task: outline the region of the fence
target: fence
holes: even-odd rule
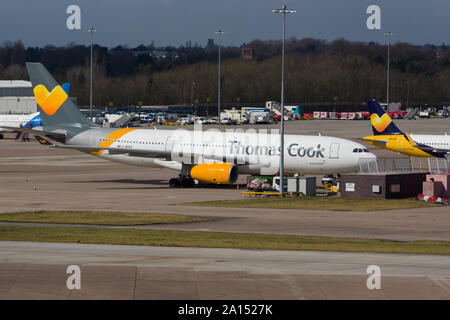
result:
[[[359,164],[359,173],[365,173],[390,172],[427,172],[435,174],[446,173],[450,173],[450,158],[424,158],[410,157],[408,158],[377,158],[376,160],[372,159],[360,159]]]

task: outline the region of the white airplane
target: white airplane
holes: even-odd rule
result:
[[[40,63],[26,63],[27,68],[43,123],[43,127],[31,129],[23,128],[21,131],[37,135],[40,142],[53,147],[75,149],[109,160],[131,165],[169,168],[180,172],[179,177],[170,180],[170,186],[193,186],[194,180],[217,184],[233,184],[237,179],[239,174],[275,174],[279,172],[280,146],[280,134],[260,132],[223,132],[216,130],[203,131],[142,129],[128,128],[118,129],[98,127],[82,115],[78,109],[68,98],[66,93]],[[353,172],[358,170],[361,161],[373,161],[377,158],[362,145],[353,141],[334,137],[298,135],[285,135],[285,160],[284,165],[286,173],[327,174]],[[56,142],[52,144],[41,135]]]
[[[39,112],[26,115],[18,115],[4,114],[0,115],[0,139],[3,139],[3,133],[15,131],[14,129],[4,129],[4,127],[14,128],[18,128],[22,127],[26,128],[30,128],[43,125],[41,117]]]

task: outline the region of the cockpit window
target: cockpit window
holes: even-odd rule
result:
[[[369,150],[365,148],[362,150],[367,153],[369,152]]]
[[[353,151],[353,153],[359,153],[363,152],[363,149],[359,148],[355,148]]]
[[[354,148],[356,149],[353,149],[353,153],[357,153],[358,152],[358,148]]]

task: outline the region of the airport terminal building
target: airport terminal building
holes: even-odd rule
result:
[[[30,81],[18,80],[0,80],[0,114],[29,114],[33,113],[37,111],[37,106],[34,95],[32,90],[32,86]]]

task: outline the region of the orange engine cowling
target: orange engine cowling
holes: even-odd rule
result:
[[[232,184],[237,180],[238,176],[238,166],[228,163],[211,163],[209,164],[202,164],[196,165],[191,168],[190,174],[191,178],[204,182],[216,184]]]

